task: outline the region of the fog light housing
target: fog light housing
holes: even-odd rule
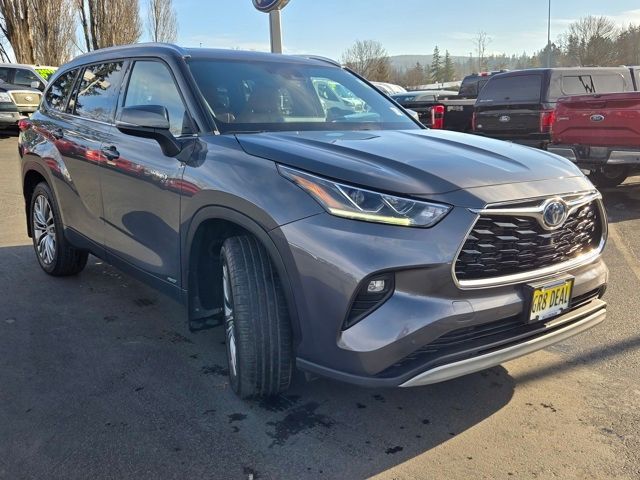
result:
[[[386,289],[386,280],[384,279],[378,279],[374,280],[371,280],[368,285],[367,288],[367,293],[372,294],[384,292]]]
[[[395,287],[395,278],[393,273],[385,273],[371,276],[362,281],[352,301],[346,318],[343,325],[344,330],[354,325],[378,308],[392,295]]]

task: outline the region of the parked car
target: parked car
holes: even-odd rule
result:
[[[57,71],[38,111],[22,122],[19,143],[28,229],[39,265],[54,277],[80,273],[90,253],[120,267],[185,304],[192,330],[224,322],[231,388],[242,397],[275,394],[287,388],[294,368],[365,386],[416,386],[442,381],[487,368],[566,339],[604,321],[607,269],[601,256],[608,230],[600,194],[574,164],[555,155],[476,136],[425,129],[388,98],[336,64],[307,58],[251,52],[181,48],[161,43],[110,48],[82,55]],[[312,83],[318,77],[344,86],[368,106],[368,111],[329,117]]]
[[[319,79],[313,81],[314,86],[318,94],[325,109],[328,110],[334,108],[334,109],[345,110],[353,112],[361,112],[365,110],[365,103],[342,85],[334,82]]]
[[[389,95],[406,92],[405,88],[399,85],[383,82],[371,82],[374,86],[386,94]]]
[[[6,83],[0,83],[0,129],[15,128],[20,120],[26,118],[37,109],[41,99],[41,92],[37,89]]]
[[[591,171],[590,178],[598,187],[612,187],[620,184],[631,174],[640,170],[640,92],[628,92],[626,93],[586,95],[560,98],[557,103],[552,133],[552,141],[551,150],[575,161],[580,167]]]
[[[475,73],[465,76],[462,81],[458,93],[461,98],[476,99],[479,93],[493,75],[506,72],[508,70],[497,70],[499,71],[494,71]]]
[[[36,65],[17,64],[9,63],[0,63],[0,81],[6,83],[24,87],[35,88],[43,92],[47,84],[47,79],[56,71],[57,67]]]
[[[635,90],[630,70],[626,67],[595,67],[593,68],[572,68],[530,69],[501,73],[493,76],[479,94],[476,102],[473,129],[476,134],[523,144],[545,149],[551,140],[551,127],[554,121],[554,111],[558,97],[599,93],[617,93]]]

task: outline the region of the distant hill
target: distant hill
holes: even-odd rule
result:
[[[399,70],[414,67],[418,61],[422,65],[430,65],[432,61],[432,55],[398,55],[394,56],[389,56],[390,60],[393,67]],[[451,58],[455,64],[463,64],[468,61],[468,57],[458,56],[452,56]]]

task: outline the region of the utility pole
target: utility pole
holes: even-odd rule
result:
[[[282,42],[281,11],[289,2],[289,0],[253,0],[254,7],[261,12],[269,14],[270,36],[271,52],[281,54],[283,50]]]
[[[548,0],[548,33],[547,54],[547,67],[550,68],[551,66],[551,0]]]
[[[281,54],[283,51],[282,40],[281,17],[281,9],[277,9],[269,12],[270,30],[270,34],[271,52]]]

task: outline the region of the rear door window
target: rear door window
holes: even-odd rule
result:
[[[70,107],[75,114],[81,117],[104,122],[111,122],[115,112],[117,101],[117,97],[122,79],[123,69],[123,61],[119,62],[113,62],[88,66],[84,71],[75,95],[75,101]]]
[[[75,69],[60,75],[47,91],[45,95],[45,100],[48,106],[54,110],[63,111],[65,108],[67,99],[72,88],[79,69]]]
[[[491,78],[481,91],[477,101],[479,104],[486,103],[539,103],[541,97],[542,75],[519,75]]]

